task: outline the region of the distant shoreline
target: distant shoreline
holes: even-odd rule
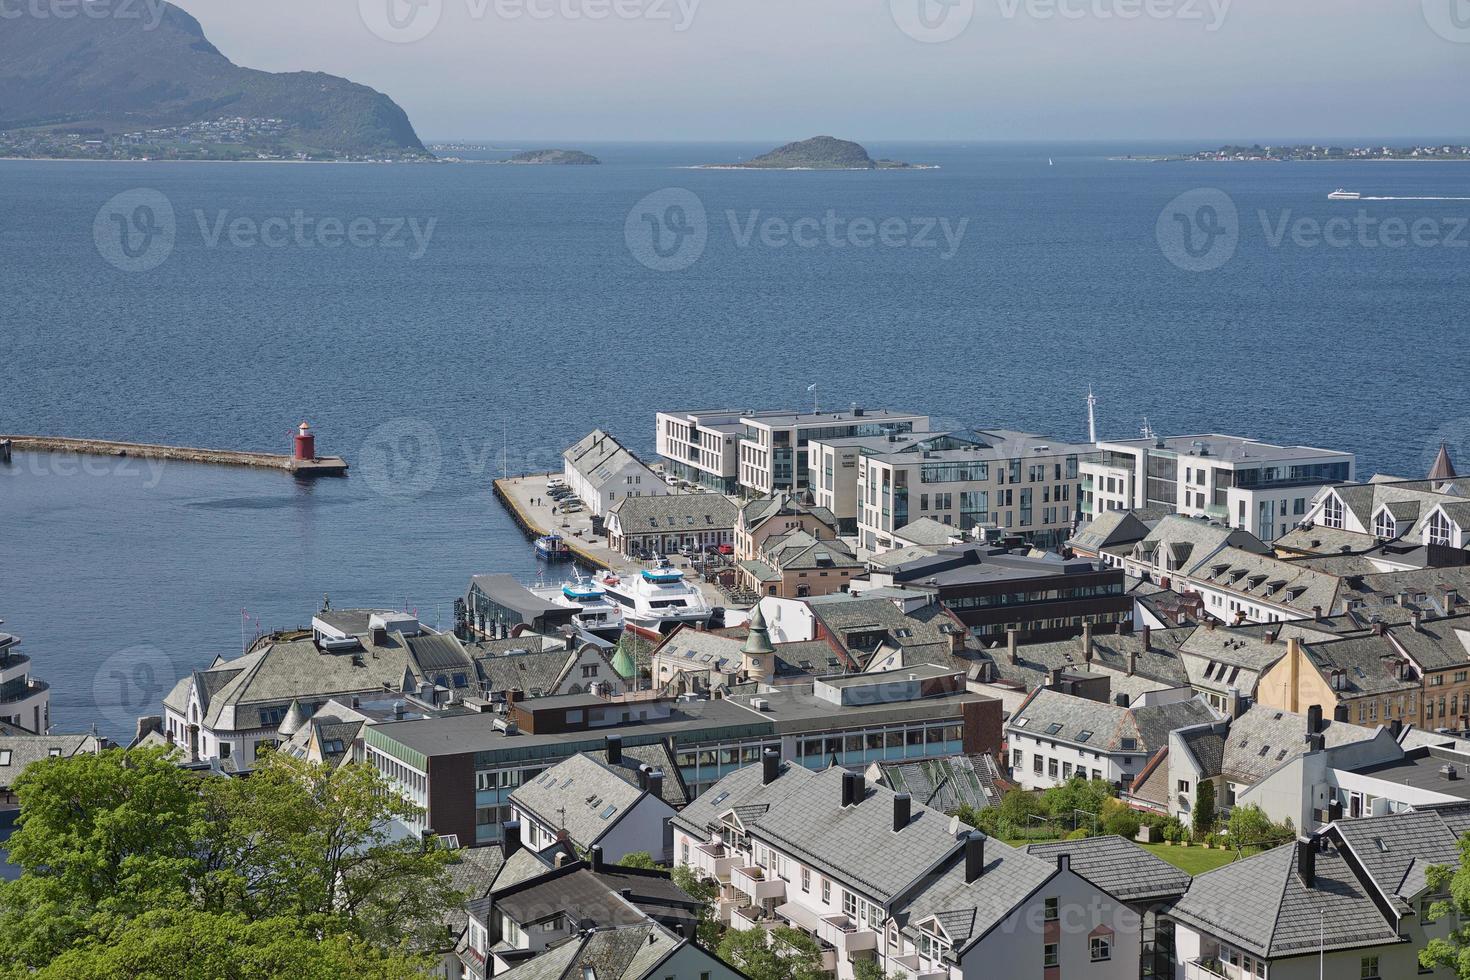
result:
[[[942,168],[938,165],[909,165],[901,167],[767,167],[745,166],[734,164],[722,165],[685,165],[674,168],[676,169],[764,172],[866,172],[920,170],[937,170]]]
[[[363,160],[269,160],[249,159],[233,160],[130,158],[126,159],[42,156],[0,156],[0,162],[38,162],[115,164],[140,163],[145,164],[166,163],[213,164],[277,164],[300,165],[354,165],[375,166],[405,164],[442,164],[458,162],[474,163],[483,161],[458,161],[441,159],[367,161]]]

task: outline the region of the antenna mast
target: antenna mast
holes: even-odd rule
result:
[[[1089,442],[1095,446],[1098,440],[1096,427],[1095,408],[1097,403],[1097,399],[1094,393],[1091,385],[1089,385],[1089,391],[1087,399],[1088,411]]]

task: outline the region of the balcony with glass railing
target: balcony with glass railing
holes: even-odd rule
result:
[[[770,878],[761,866],[735,867],[731,871],[731,883],[734,888],[756,902],[785,901],[785,882],[778,878]]]

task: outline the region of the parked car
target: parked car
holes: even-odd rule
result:
[[[727,555],[725,556],[733,555],[733,545],[727,543],[718,545],[718,552],[722,555]]]

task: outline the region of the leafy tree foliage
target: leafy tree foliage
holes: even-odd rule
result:
[[[1295,839],[1295,828],[1289,819],[1281,823],[1273,822],[1258,805],[1238,806],[1232,810],[1226,826],[1227,839],[1230,847],[1239,848],[1249,845],[1272,846]]]
[[[1215,793],[1213,783],[1207,780],[1201,780],[1197,787],[1194,810],[1192,816],[1192,829],[1198,838],[1213,832],[1218,820],[1215,803]]]
[[[721,959],[740,970],[753,980],[825,980],[830,975],[822,969],[820,948],[815,940],[795,929],[783,927],[769,931],[757,928],[743,930],[733,929],[726,932],[717,949]]]
[[[650,853],[645,851],[627,853],[617,862],[618,866],[649,870],[653,870],[659,867]]]
[[[700,944],[710,950],[716,950],[719,946],[722,930],[716,905],[720,887],[716,881],[702,876],[693,869],[685,865],[677,865],[672,869],[671,876],[673,883],[692,897],[702,903],[697,929],[697,938]]]
[[[114,751],[35,763],[15,783],[21,807],[20,825],[9,842],[12,861],[24,869],[19,880],[0,886],[0,963],[49,976],[270,976],[276,962],[305,977],[351,974],[369,977],[415,975],[441,943],[443,915],[461,900],[447,882],[448,853],[412,840],[393,840],[391,821],[416,812],[368,766],[335,768],[271,753],[247,780],[181,770],[162,751]],[[201,956],[202,971],[168,966]]]

